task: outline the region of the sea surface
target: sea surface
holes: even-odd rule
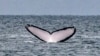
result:
[[[63,16],[64,15],[60,16],[46,15],[42,16],[30,15],[0,15],[0,56],[99,56],[100,54],[100,16],[73,16],[71,15]],[[47,43],[40,40],[34,36],[29,33],[25,28],[25,26],[28,24],[34,25],[36,26],[47,30],[51,32],[65,27],[70,27],[74,26],[76,28],[76,32],[75,35],[73,35],[70,39],[65,41],[66,42],[56,43]]]

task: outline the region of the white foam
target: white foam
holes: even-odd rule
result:
[[[30,35],[24,34],[3,34],[5,35],[0,35],[1,36],[6,36],[11,37],[11,38],[20,36],[21,37],[30,37]]]
[[[83,39],[84,38],[100,38],[100,36],[96,35],[98,36],[94,35],[95,36],[91,35],[81,35]]]

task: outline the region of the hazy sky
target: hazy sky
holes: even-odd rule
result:
[[[100,15],[100,0],[0,0],[0,15]]]

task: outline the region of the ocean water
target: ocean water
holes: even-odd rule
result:
[[[23,15],[18,16],[17,14],[17,16],[11,15],[13,16],[9,15],[0,15],[0,56],[99,56],[100,54],[100,16],[49,16],[51,15],[45,16],[24,15],[22,16]],[[56,43],[46,43],[40,40],[34,36],[29,33],[25,28],[25,27],[27,24],[31,24],[47,30],[51,32],[65,27],[69,27],[74,26],[76,28],[76,32],[74,36],[68,40],[64,41],[66,42]]]

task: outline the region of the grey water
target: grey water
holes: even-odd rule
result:
[[[55,16],[47,15],[42,16],[28,15],[0,15],[0,56],[99,56],[100,54],[100,16],[70,16],[72,15],[64,16]],[[25,27],[27,24],[31,24],[36,26],[47,30],[51,32],[65,27],[70,27],[74,26],[76,28],[76,32],[75,35],[73,35],[70,39],[65,41],[66,42],[56,43],[46,43],[40,40],[34,36],[29,33],[25,28]]]

